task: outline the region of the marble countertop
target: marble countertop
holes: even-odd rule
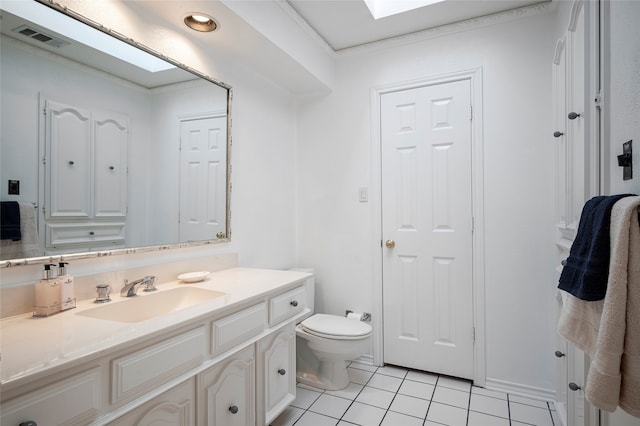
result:
[[[203,315],[227,311],[233,307],[266,297],[270,294],[307,278],[313,274],[305,272],[247,268],[232,268],[212,273],[205,281],[187,284],[177,280],[158,284],[158,292],[183,286],[196,287],[226,293],[224,295],[181,310],[136,323],[127,323],[87,317],[76,314],[99,306],[91,300],[79,301],[76,308],[56,314],[47,318],[33,318],[30,313],[0,320],[0,385],[4,387],[53,369],[86,359],[92,355],[98,356],[108,350],[154,333],[178,326]],[[113,288],[110,303],[125,303],[127,298],[119,296],[119,288]],[[137,297],[147,297],[156,293],[146,293],[140,290]]]

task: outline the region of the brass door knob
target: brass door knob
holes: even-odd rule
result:
[[[394,248],[395,246],[395,241],[393,240],[387,240],[385,243],[386,247],[389,248]]]

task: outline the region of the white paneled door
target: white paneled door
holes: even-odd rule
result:
[[[194,119],[181,121],[180,126],[181,165],[180,172],[180,242],[197,241],[207,239],[215,239],[217,234],[226,232],[226,168],[227,155],[226,116]]]
[[[460,80],[382,94],[381,98],[383,281],[384,362],[473,380],[474,364],[474,349],[472,263],[472,230],[471,89],[469,80]]]

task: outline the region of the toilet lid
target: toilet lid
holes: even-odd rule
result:
[[[321,314],[315,314],[301,322],[301,327],[307,332],[322,337],[344,339],[350,339],[366,337],[371,333],[371,329],[370,325],[358,320],[333,315]]]

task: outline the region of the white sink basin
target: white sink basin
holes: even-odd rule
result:
[[[142,321],[190,307],[209,300],[220,297],[225,295],[225,293],[194,287],[183,287],[167,290],[160,290],[153,293],[140,295],[132,297],[127,300],[118,302],[109,302],[103,305],[83,311],[76,312],[76,315],[99,319],[121,322],[133,323]]]

